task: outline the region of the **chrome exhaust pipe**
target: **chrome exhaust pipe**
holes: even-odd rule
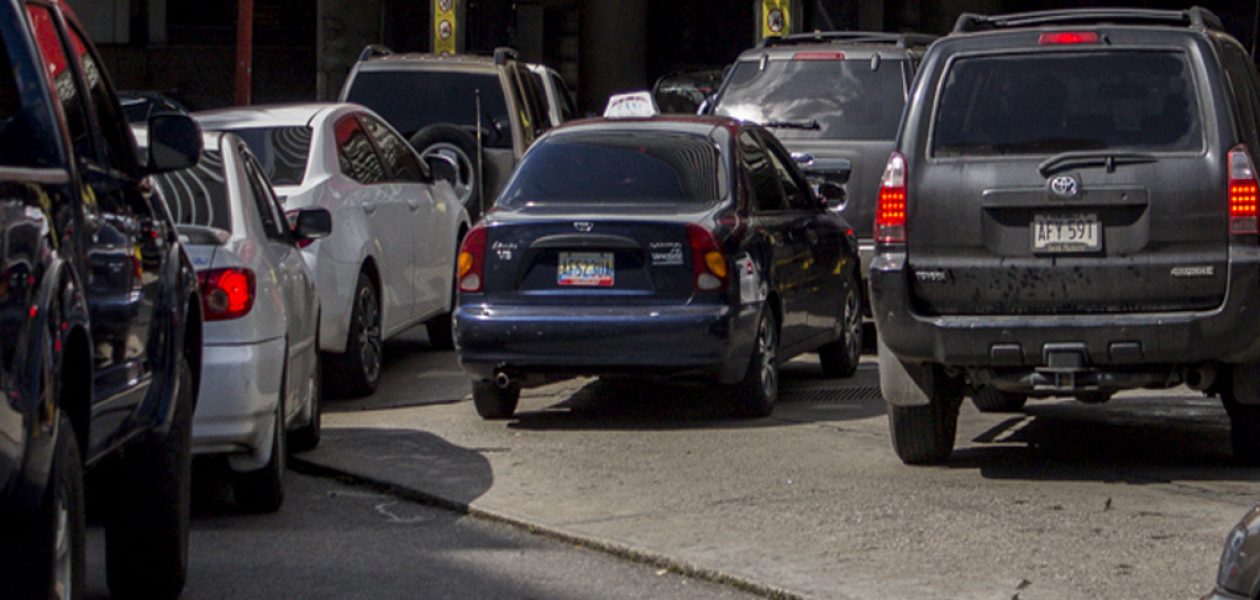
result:
[[[498,388],[503,389],[508,388],[512,383],[511,377],[506,372],[500,371],[495,374],[494,382]]]
[[[1216,368],[1210,363],[1188,369],[1185,376],[1185,384],[1192,389],[1199,391],[1205,391],[1212,387],[1215,382],[1216,376]]]

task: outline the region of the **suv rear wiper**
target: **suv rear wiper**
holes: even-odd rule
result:
[[[819,130],[820,126],[817,120],[811,120],[807,121],[769,121],[762,124],[767,128],[791,129],[812,130]]]
[[[1097,150],[1088,151],[1071,151],[1057,154],[1039,163],[1038,170],[1043,177],[1070,167],[1091,166],[1105,166],[1108,173],[1113,172],[1117,164],[1135,164],[1155,162],[1157,159],[1155,155],[1149,153]]]

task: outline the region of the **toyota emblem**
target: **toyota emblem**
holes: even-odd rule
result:
[[[1073,176],[1067,175],[1053,177],[1049,182],[1049,190],[1056,196],[1063,198],[1075,198],[1081,193],[1081,188],[1079,180]]]
[[[574,222],[573,224],[575,229],[580,232],[588,232],[592,231],[593,227],[593,222]]]

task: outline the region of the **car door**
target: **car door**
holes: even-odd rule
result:
[[[753,130],[745,129],[739,135],[740,157],[748,177],[751,196],[749,210],[752,231],[766,240],[770,248],[768,269],[772,285],[781,301],[783,316],[780,324],[782,347],[787,348],[803,343],[809,336],[807,299],[803,284],[805,271],[810,267],[811,256],[805,236],[798,230],[802,216],[790,210],[773,159]]]
[[[259,241],[260,249],[275,277],[275,286],[283,297],[279,299],[287,318],[285,333],[287,342],[286,401],[286,416],[294,413],[302,408],[300,403],[314,366],[314,316],[315,305],[314,292],[304,259],[296,245],[283,212],[262,168],[242,142],[239,148],[251,193],[249,197],[254,203],[265,239]]]
[[[338,148],[338,154],[342,172],[358,184],[350,200],[358,207],[371,250],[376,261],[381,281],[381,299],[384,335],[387,336],[408,322],[414,301],[412,289],[406,278],[406,270],[412,259],[410,234],[407,230],[407,215],[410,211],[400,193],[387,184],[389,173],[373,142],[356,114],[348,114],[339,118],[334,124]]]
[[[413,320],[441,311],[445,304],[445,296],[451,285],[452,251],[453,242],[447,215],[438,213],[431,187],[431,180],[410,145],[382,121],[369,114],[361,114],[361,120],[379,149],[390,177],[388,186],[403,199],[408,211],[400,217],[405,220],[405,237],[412,242],[410,259],[405,270],[406,283],[410,285],[413,302],[409,318]]]
[[[47,7],[28,4],[28,11],[53,85],[63,105],[83,184],[84,228],[87,287],[94,350],[95,406],[89,449],[91,453],[127,435],[126,424],[148,393],[160,358],[161,328],[154,325],[165,255],[169,247],[169,230],[152,206],[148,192],[142,186],[133,145],[98,60],[78,30],[62,28]]]
[[[801,301],[807,312],[806,325],[809,337],[828,335],[835,331],[840,318],[844,292],[842,275],[845,266],[842,262],[842,233],[825,211],[825,207],[811,191],[808,183],[794,165],[787,150],[772,136],[763,131],[759,131],[785,194],[786,209],[792,216],[787,235],[805,239],[802,251],[810,256],[801,264],[800,281]]]

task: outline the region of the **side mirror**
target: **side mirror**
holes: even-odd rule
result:
[[[299,240],[311,241],[326,237],[332,233],[332,220],[331,213],[325,208],[304,208],[298,210],[293,222],[292,228],[295,235]]]
[[[201,129],[193,119],[185,114],[173,113],[159,113],[150,117],[148,124],[149,141],[148,162],[148,169],[151,175],[190,168],[197,164],[203,149],[203,139]]]
[[[440,152],[434,152],[425,157],[426,163],[435,181],[444,181],[452,185],[459,183],[459,166],[454,158]]]
[[[847,195],[844,186],[831,181],[823,181],[817,188],[817,194],[822,208],[827,209],[845,204]]]

